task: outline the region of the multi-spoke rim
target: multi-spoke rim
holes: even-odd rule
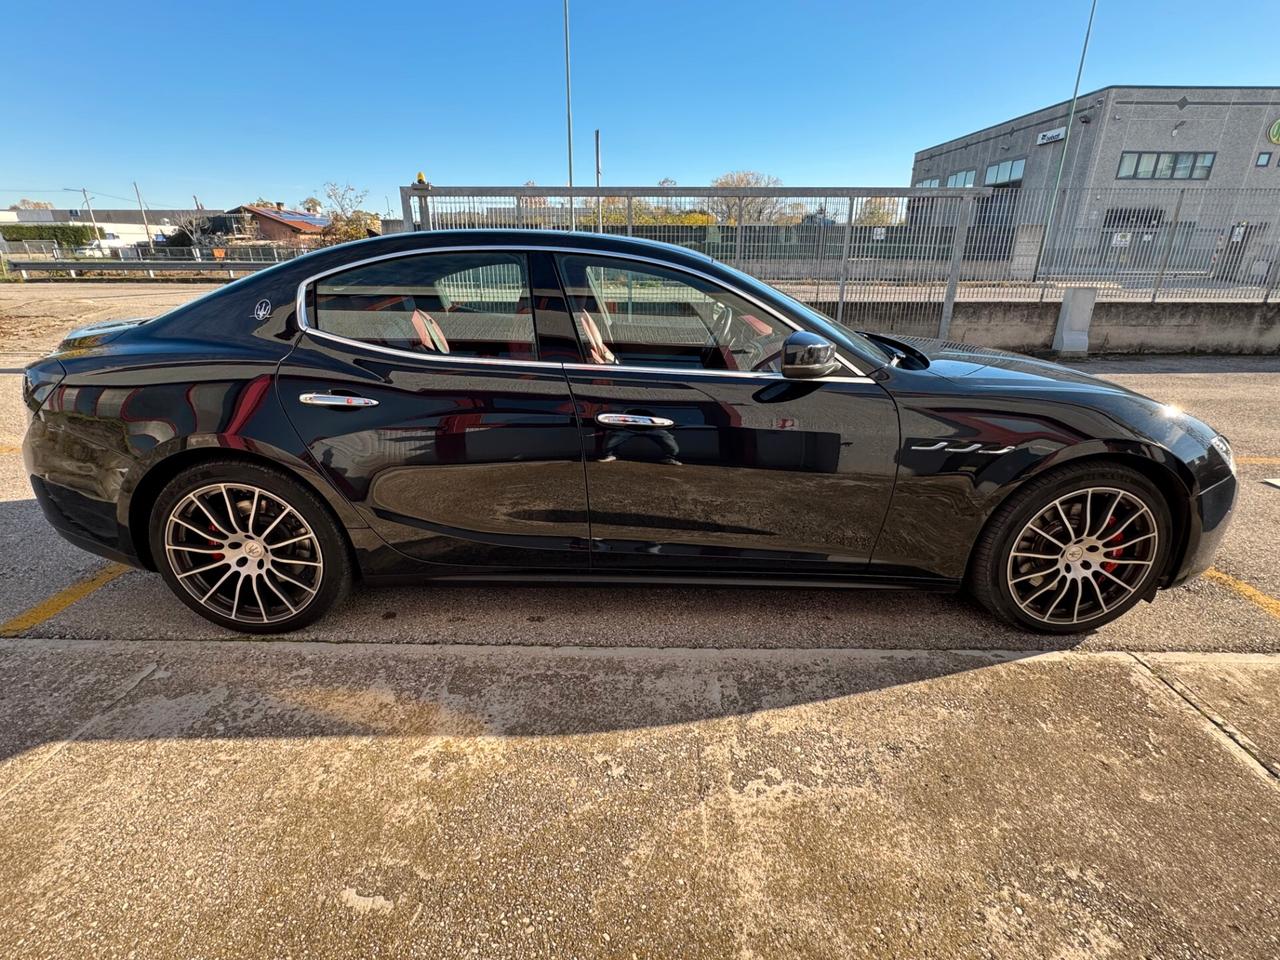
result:
[[[302,515],[279,496],[255,485],[216,482],[191,491],[174,507],[166,521],[165,548],[169,565],[183,587],[207,609],[241,623],[268,623],[288,619],[306,607],[318,593],[324,573],[323,556],[318,539]]]
[[[1140,497],[1115,487],[1089,487],[1053,500],[1025,525],[1015,541],[1007,564],[1007,584],[1014,600],[1025,614],[1039,621],[1055,624],[1083,624],[1104,616],[1131,597],[1142,586],[1158,555],[1159,529],[1154,514]]]

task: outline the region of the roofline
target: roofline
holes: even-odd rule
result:
[[[699,251],[676,244],[642,238],[613,234],[599,234],[591,232],[517,228],[458,228],[456,229],[404,231],[356,240],[323,250],[330,251],[352,245],[399,246],[414,238],[423,243],[423,249],[458,241],[461,237],[467,242],[483,246],[501,246],[512,243],[522,246],[564,246],[568,243],[587,248],[597,247],[603,249],[611,245],[651,250],[661,250],[696,262],[717,263],[715,259]]]
[[[1112,84],[1079,95],[1075,98],[1076,102],[1113,91],[1130,90],[1262,90],[1273,91],[1280,96],[1280,86],[1270,85],[1195,85],[1173,84]],[[934,144],[916,151],[913,155],[913,161],[919,159],[920,155],[1005,126],[1015,124],[1037,114],[1068,107],[1073,101],[1070,98],[1051,104]]]
[[[274,208],[267,208],[252,204],[243,204],[225,212],[229,214],[241,209],[248,210],[260,215],[264,215],[285,225],[306,232],[312,231],[320,233],[325,227],[304,221],[298,220],[282,215],[289,212],[296,213],[306,213],[304,211],[278,210]]]

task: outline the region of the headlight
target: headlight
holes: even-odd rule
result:
[[[1232,449],[1228,440],[1223,436],[1219,434],[1214,437],[1211,441],[1211,445],[1216,449],[1223,458],[1229,467],[1233,475],[1236,473],[1236,465]]]

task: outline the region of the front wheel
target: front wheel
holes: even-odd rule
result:
[[[233,461],[215,461],[186,469],[173,478],[158,495],[149,526],[152,554],[169,587],[183,602],[210,621],[233,630],[252,633],[282,633],[315,621],[345,593],[351,580],[351,568],[343,533],[318,498],[295,480],[270,468]]]
[[[1160,492],[1143,474],[1119,465],[1085,464],[1064,468],[1030,482],[995,513],[976,544],[969,579],[970,592],[988,610],[1012,624],[1041,632],[1072,633],[1090,630],[1115,620],[1151,592],[1165,565],[1172,534],[1168,505]]]

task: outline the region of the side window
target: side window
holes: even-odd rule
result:
[[[703,279],[676,271],[630,261],[578,255],[562,255],[557,258],[577,330],[590,362],[602,364],[672,367],[713,370],[780,372],[782,345],[792,329],[744,299]]]
[[[468,252],[414,255],[371,263],[320,279],[314,289],[314,326],[319,330],[374,345],[433,355],[531,360],[537,359],[526,262],[522,255],[497,252]]]

